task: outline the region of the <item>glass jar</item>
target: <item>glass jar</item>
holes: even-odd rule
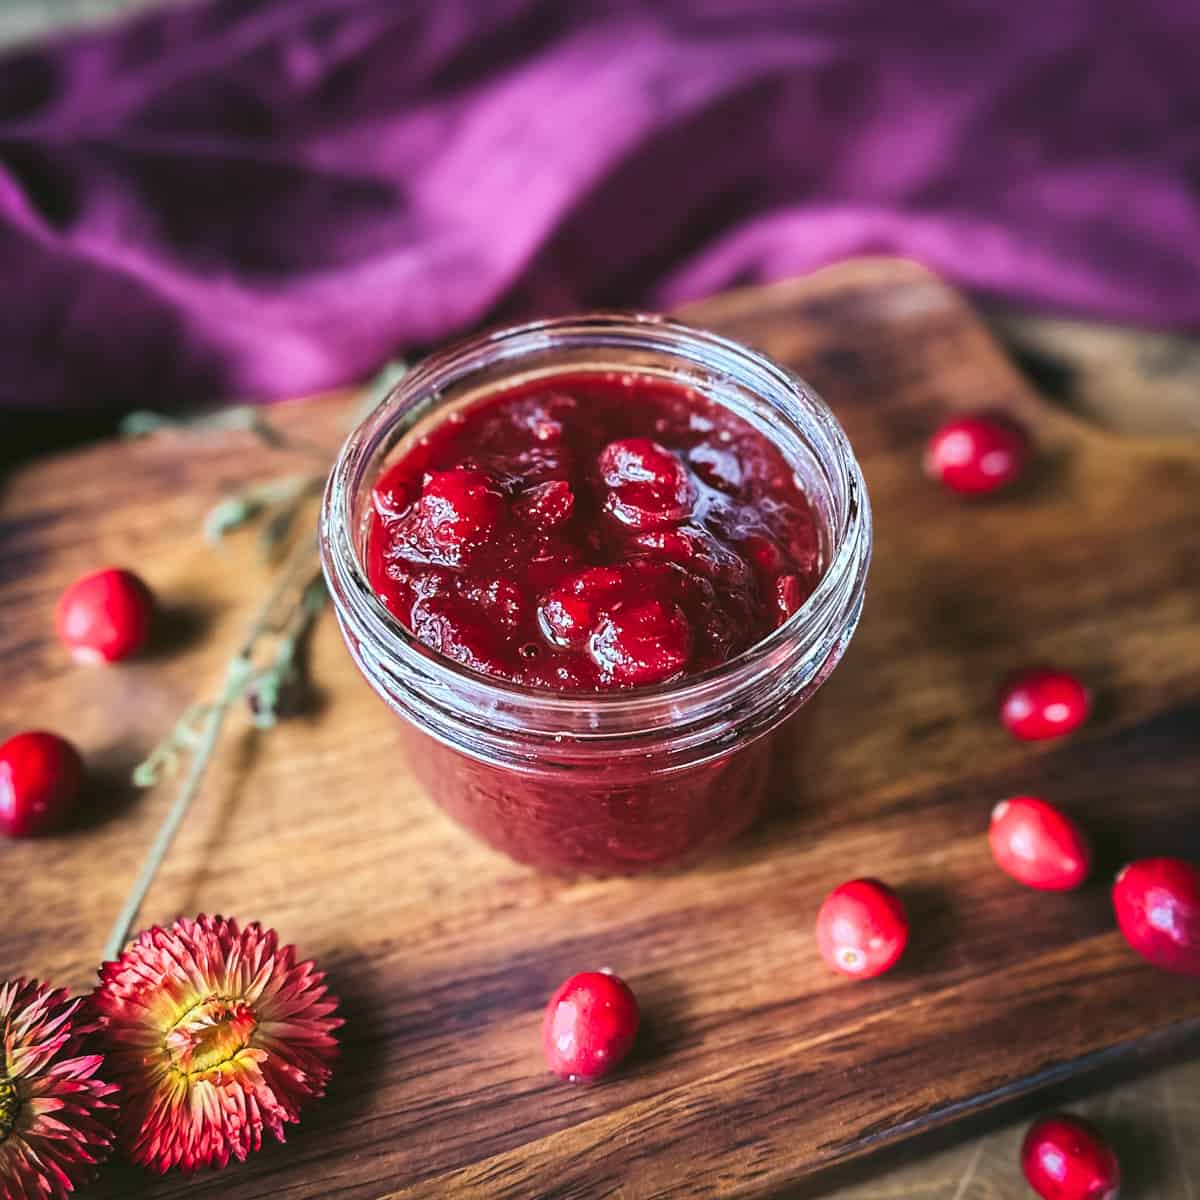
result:
[[[770,736],[812,696],[840,660],[859,620],[871,550],[871,517],[863,478],[844,433],[824,403],[796,375],[732,340],[658,316],[599,314],[542,321],[480,335],[436,353],[417,366],[349,436],[331,473],[324,498],[320,528],[324,571],[344,638],[363,676],[401,718],[405,762],[442,809],[485,841],[519,861],[558,873],[625,874],[678,863],[721,845],[750,825],[766,804]],[[623,692],[562,694],[536,690],[479,674],[435,653],[390,615],[369,586],[363,560],[372,486],[406,434],[418,423],[505,386],[569,371],[615,371],[668,378],[727,406],[773,441],[794,469],[822,528],[825,571],[808,602],[771,634],[727,663],[675,681]]]

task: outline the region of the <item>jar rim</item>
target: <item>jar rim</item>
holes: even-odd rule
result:
[[[670,705],[671,711],[701,711],[733,690],[740,694],[788,649],[814,644],[833,633],[848,636],[860,610],[871,548],[871,512],[864,480],[846,435],[830,409],[803,380],[761,353],[727,337],[654,313],[606,311],[542,319],[492,330],[455,341],[426,358],[404,376],[346,438],[327,481],[320,518],[322,565],[345,633],[369,644],[373,662],[382,656],[441,691],[461,685],[471,694],[471,703],[501,710],[537,706],[545,729],[558,726],[576,733],[583,724],[597,729],[618,712],[625,733]],[[817,434],[827,440],[844,500],[830,534],[830,559],[813,592],[787,621],[729,660],[679,679],[623,691],[557,693],[487,675],[452,660],[424,644],[389,611],[373,592],[352,533],[355,497],[364,473],[383,438],[420,399],[441,391],[440,381],[482,354],[488,364],[551,348],[563,337],[613,347],[619,335],[651,338],[664,353],[703,366],[713,361],[750,371],[792,402],[809,426],[808,446]]]

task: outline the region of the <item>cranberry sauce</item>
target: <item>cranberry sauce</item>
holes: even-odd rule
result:
[[[628,688],[659,683],[719,665],[749,648],[794,613],[815,587],[822,566],[817,521],[785,458],[765,436],[735,414],[687,387],[647,375],[579,372],[543,378],[498,391],[451,413],[411,442],[375,484],[367,547],[369,582],[388,609],[426,645],[470,668],[527,686],[563,692]]]

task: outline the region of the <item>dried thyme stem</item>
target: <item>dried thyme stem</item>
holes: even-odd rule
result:
[[[295,547],[277,582],[255,616],[239,649],[227,664],[220,696],[207,708],[185,779],[170,808],[113,925],[104,949],[104,960],[116,959],[124,948],[141,907],[181,824],[198,792],[215,750],[224,721],[230,709],[242,694],[253,672],[252,654],[259,639],[271,629],[275,611],[288,591],[311,565],[315,554],[314,544],[307,539]]]

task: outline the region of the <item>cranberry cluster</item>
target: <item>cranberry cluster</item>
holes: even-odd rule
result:
[[[642,687],[677,679],[731,659],[792,616],[814,590],[821,568],[817,521],[782,454],[766,437],[729,410],[682,386],[647,376],[575,373],[497,393],[458,411],[409,444],[375,485],[367,558],[370,581],[379,598],[423,643],[467,667],[527,686],[562,692]]]
[[[1164,970],[1200,977],[1200,869],[1177,858],[1152,858],[1130,864],[1118,874],[1111,895],[1117,922],[1130,947]],[[639,1021],[638,1005],[626,983],[607,973],[585,973],[568,979],[549,1002],[544,1023],[544,1051],[554,1072],[574,1080],[592,1080],[610,1072],[632,1047]],[[995,863],[1019,883],[1040,890],[1066,891],[1080,887],[1090,875],[1094,858],[1087,835],[1067,813],[1040,797],[1017,795],[994,806],[987,835]],[[839,885],[826,896],[816,916],[816,945],[829,967],[852,978],[867,979],[888,971],[900,960],[909,939],[909,922],[898,894],[878,879],[860,878]],[[1097,1128],[1072,1115],[1056,1114],[1037,1121],[1027,1132],[1020,1157],[1027,1182],[1043,1200],[1115,1200],[1120,1186],[1120,1162]],[[975,496],[1014,482],[1027,464],[1031,444],[1021,428],[1005,418],[986,415],[953,421],[937,433],[927,452],[927,465],[950,489]],[[1062,736],[1082,726],[1090,712],[1090,694],[1076,677],[1059,669],[1035,668],[1010,677],[1000,689],[999,721],[1017,738],[1031,741]],[[629,456],[633,474],[620,476],[621,450],[609,456],[616,481],[648,485],[631,496],[615,498],[611,504],[666,509],[683,499],[683,482],[639,465],[654,458],[649,446]],[[554,595],[550,627],[555,636],[571,636],[594,621],[597,611],[582,601],[593,589],[575,582]],[[598,575],[593,585],[600,594],[619,585],[614,577]]]
[[[83,761],[74,746],[56,733],[36,730],[18,733],[0,745],[0,832],[10,837],[39,836],[63,825],[77,806],[84,778]],[[148,586],[131,571],[109,567],[80,577],[61,594],[55,614],[57,633],[76,662],[91,664],[115,663],[136,654],[148,640],[154,613],[154,598]]]

